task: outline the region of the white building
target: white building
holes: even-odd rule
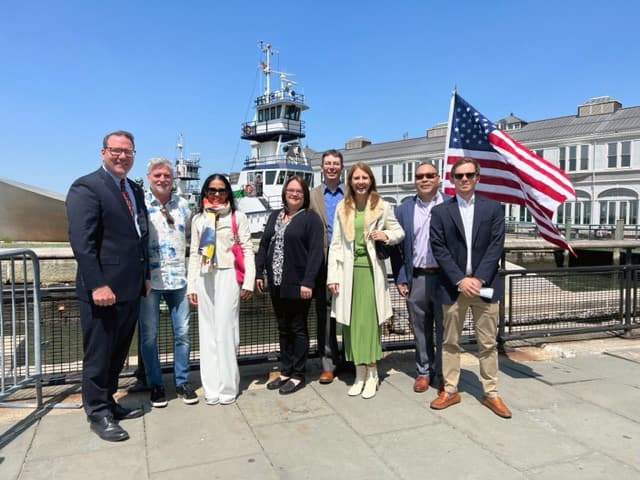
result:
[[[565,203],[556,214],[555,221],[559,224],[569,223],[575,225],[613,224],[620,218],[627,224],[638,225],[638,201],[640,197],[640,106],[623,108],[620,102],[610,97],[595,97],[578,106],[577,114],[528,122],[512,114],[494,123],[517,140],[566,171],[576,190],[577,201]],[[419,162],[430,160],[442,171],[447,126],[446,121],[429,128],[424,137],[375,144],[361,136],[348,141],[342,151],[346,167],[357,161],[364,161],[373,169],[380,194],[392,204],[398,204],[414,195],[413,174]],[[531,217],[524,207],[507,204],[505,208],[507,219],[520,222],[531,222]],[[311,152],[313,168],[318,172],[321,152]],[[315,184],[321,179],[317,173]]]

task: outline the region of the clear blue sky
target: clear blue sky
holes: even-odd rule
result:
[[[157,1],[4,0],[0,17],[0,176],[65,194],[73,179],[98,167],[101,138],[109,131],[126,128],[136,135],[137,158],[131,177],[143,175],[146,162],[152,156],[175,158],[176,132],[184,132],[186,151],[201,153],[202,174],[239,169],[250,145],[239,139],[241,122],[252,119],[251,102],[258,92],[259,39],[268,41],[281,52],[273,66],[294,74],[311,109],[305,114],[308,146],[316,150],[343,146],[346,140],[361,134],[376,143],[424,135],[425,129],[447,119],[451,89],[456,85],[460,94],[493,121],[512,113],[528,120],[575,114],[577,105],[594,96],[611,95],[627,106],[640,105],[640,36],[637,30],[640,9],[638,2],[611,0],[606,2],[562,1],[385,1],[261,2],[253,1]]]

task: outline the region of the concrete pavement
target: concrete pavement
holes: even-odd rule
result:
[[[165,409],[151,409],[144,417],[122,422],[132,439],[119,443],[104,442],[90,431],[82,410],[51,410],[38,413],[24,411],[19,435],[15,419],[0,414],[0,478],[5,479],[202,479],[412,479],[426,477],[460,479],[565,479],[640,478],[640,340],[590,341],[517,348],[501,358],[499,389],[514,418],[503,420],[479,403],[481,392],[476,357],[465,353],[460,387],[462,402],[443,411],[430,410],[429,403],[436,395],[435,389],[419,395],[413,392],[413,352],[392,352],[379,364],[382,381],[377,396],[369,401],[345,394],[352,378],[345,374],[328,386],[317,383],[317,360],[309,361],[311,383],[294,395],[282,396],[263,387],[269,376],[274,374],[275,364],[242,367],[242,394],[233,406],[185,405],[174,397]],[[148,406],[147,394],[127,394],[123,391],[122,404]]]

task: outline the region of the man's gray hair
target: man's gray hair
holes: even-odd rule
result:
[[[147,165],[147,173],[151,173],[152,170],[158,166],[163,165],[167,165],[170,169],[172,173],[172,177],[175,176],[173,165],[171,161],[165,158],[161,157],[155,157],[150,159]]]

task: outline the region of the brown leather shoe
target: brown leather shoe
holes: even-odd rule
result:
[[[334,373],[331,371],[322,371],[319,377],[319,383],[324,384],[331,384],[334,378]]]
[[[414,392],[418,393],[422,393],[426,391],[429,387],[430,382],[430,378],[428,376],[422,375],[418,375],[420,376],[417,376],[414,382],[413,387]]]
[[[441,410],[456,404],[460,403],[461,398],[458,392],[452,393],[448,393],[445,391],[439,393],[438,397],[431,402],[430,406],[432,409]]]
[[[481,403],[487,407],[491,410],[497,415],[503,418],[512,418],[512,413],[504,403],[502,399],[498,396],[493,397],[483,396]]]

